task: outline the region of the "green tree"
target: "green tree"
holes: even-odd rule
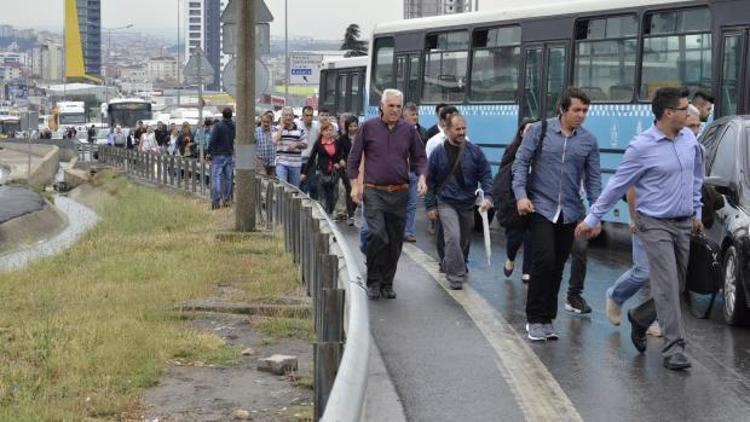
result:
[[[346,29],[344,39],[342,44],[339,50],[348,50],[344,57],[366,56],[368,52],[368,46],[366,41],[359,40],[361,33],[359,25],[355,24],[350,24]]]

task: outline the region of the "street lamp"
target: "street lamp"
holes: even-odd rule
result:
[[[107,105],[110,99],[109,96],[108,76],[109,70],[109,61],[111,54],[111,33],[132,28],[134,24],[128,24],[123,26],[110,28],[102,28],[108,32],[108,44],[106,62],[106,70],[104,77],[105,94]]]

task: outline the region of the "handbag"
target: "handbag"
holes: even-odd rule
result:
[[[715,298],[722,287],[721,254],[721,250],[718,244],[701,233],[702,234],[691,234],[690,239],[690,249],[685,288],[686,292],[691,292],[703,295],[712,295],[707,310],[701,315],[697,315],[690,311],[696,318],[705,319],[709,317]]]

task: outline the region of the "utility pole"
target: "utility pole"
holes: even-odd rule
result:
[[[285,79],[284,77],[285,85],[285,105],[289,105],[289,87],[290,67],[288,47],[288,0],[284,0],[285,20]]]
[[[178,83],[177,90],[177,105],[180,106],[181,82],[180,73],[180,69],[182,66],[180,59],[180,25],[181,21],[180,8],[180,4],[181,0],[177,0],[177,85]]]
[[[237,5],[239,18],[237,28],[237,73],[236,77],[238,97],[237,102],[237,116],[235,149],[236,155],[236,188],[235,227],[237,231],[246,232],[255,231],[255,148],[254,129],[255,75],[255,35],[256,13],[255,0],[240,0]]]

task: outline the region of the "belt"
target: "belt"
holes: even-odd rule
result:
[[[404,184],[390,185],[378,185],[369,183],[365,183],[364,186],[371,188],[381,191],[392,192],[397,192],[409,189],[409,183]]]

